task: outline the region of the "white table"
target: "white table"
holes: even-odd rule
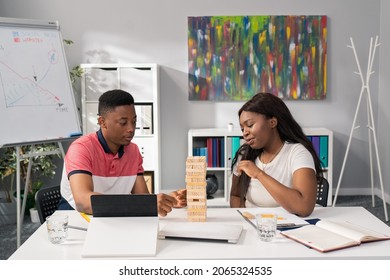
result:
[[[261,259],[379,259],[390,259],[390,240],[362,244],[358,246],[326,253],[321,253],[302,245],[279,234],[272,242],[261,242],[254,228],[240,216],[236,209],[226,208],[209,208],[207,214],[207,221],[231,224],[240,224],[244,226],[244,230],[237,244],[231,244],[195,241],[173,240],[157,240],[157,255],[150,259]],[[44,224],[8,259],[15,260],[27,260],[32,259],[45,260],[80,259],[86,232],[81,230],[69,229],[69,237],[65,243],[56,245],[50,243],[47,236],[46,224]],[[324,208],[316,208],[310,218],[315,218],[344,221],[349,221],[390,236],[390,228],[377,218],[362,207],[326,207]],[[160,219],[160,228],[168,222],[181,222],[186,221],[186,209],[175,209],[166,217]],[[87,227],[88,223],[75,211],[68,211],[69,217],[69,224],[74,226]],[[106,236],[108,240],[115,237]]]

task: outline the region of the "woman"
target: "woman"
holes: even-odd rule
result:
[[[294,119],[284,102],[279,98],[269,93],[258,93],[242,106],[238,114],[241,128],[245,142],[238,151],[232,163],[233,175],[230,203],[230,207],[273,207],[280,206],[292,213],[304,217],[310,215],[314,208],[316,200],[317,182],[322,176],[320,161],[310,141],[303,132],[301,127]]]

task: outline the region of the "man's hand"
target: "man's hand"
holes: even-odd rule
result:
[[[164,217],[165,216],[170,212],[171,212],[173,207],[176,203],[176,199],[168,194],[160,193],[161,194],[157,194],[157,201],[158,213],[159,215]]]
[[[187,205],[186,198],[186,189],[179,189],[181,190],[174,191],[169,194],[170,195],[162,193],[158,194],[157,195],[157,200],[158,214],[163,217],[167,215],[168,213],[172,211],[172,208],[181,208],[186,206]]]
[[[172,206],[175,208],[180,208],[185,207],[187,206],[187,202],[186,193],[187,195],[186,189],[179,189],[181,190],[174,191],[170,193],[170,196],[174,197],[176,199],[176,203]]]

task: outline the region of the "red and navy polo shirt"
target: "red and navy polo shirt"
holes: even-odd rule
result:
[[[132,191],[137,175],[141,175],[144,173],[142,156],[139,151],[138,147],[135,143],[131,143],[125,146],[121,146],[117,154],[113,154],[110,150],[104,138],[101,129],[98,132],[89,134],[81,137],[73,142],[70,146],[67,152],[64,163],[63,174],[61,184],[61,194],[75,210],[76,209],[68,178],[74,174],[81,173],[88,174],[92,176],[95,192],[110,194],[128,194]]]

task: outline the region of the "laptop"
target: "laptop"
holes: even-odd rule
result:
[[[159,219],[157,215],[157,199],[156,195],[92,195],[91,200],[93,215],[90,221],[81,255],[84,258],[110,258],[133,257],[156,256],[157,239],[159,226]]]
[[[166,224],[159,232],[157,237],[160,239],[177,239],[181,240],[202,241],[218,242],[233,243],[237,243],[240,237],[243,230],[243,226],[241,225],[228,224],[208,222],[174,222]]]

